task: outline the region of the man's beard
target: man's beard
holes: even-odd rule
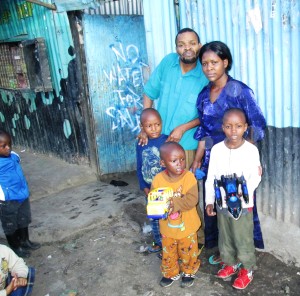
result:
[[[183,63],[186,64],[192,64],[196,62],[198,58],[199,57],[195,57],[187,59],[183,57],[180,58]]]

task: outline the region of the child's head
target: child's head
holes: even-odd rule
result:
[[[4,130],[0,129],[0,156],[9,156],[11,152],[11,137],[9,133],[8,133]]]
[[[166,168],[166,170],[169,176],[173,178],[177,177],[182,174],[184,170],[186,167],[185,152],[182,146],[176,142],[166,142],[160,147],[160,151],[161,165]]]
[[[158,138],[161,134],[162,126],[162,122],[161,117],[158,111],[153,108],[147,108],[142,111],[140,118],[140,124],[144,131],[147,135],[149,139],[153,139]]]
[[[232,108],[225,111],[223,118],[223,122],[222,127],[224,132],[226,136],[226,143],[231,145],[234,149],[236,146],[236,148],[240,146],[243,141],[243,136],[248,127],[245,114],[243,110],[241,109],[236,108]]]

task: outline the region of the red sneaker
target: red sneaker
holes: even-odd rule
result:
[[[247,269],[243,268],[239,270],[238,276],[235,280],[232,286],[236,289],[237,289],[241,290],[246,288],[250,283],[253,279],[253,276],[252,271],[248,271]]]
[[[233,275],[237,273],[237,267],[236,265],[234,266],[223,265],[221,269],[218,272],[216,276],[217,278],[224,279],[228,278]]]

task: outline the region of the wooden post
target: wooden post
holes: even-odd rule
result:
[[[56,10],[57,9],[55,4],[51,4],[45,3],[41,1],[37,0],[27,0],[25,1],[29,2],[39,5],[43,6],[52,10]]]

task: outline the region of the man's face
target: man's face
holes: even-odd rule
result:
[[[185,64],[192,64],[196,62],[198,58],[200,49],[201,49],[201,45],[198,41],[196,34],[192,32],[184,32],[186,33],[182,33],[177,36],[176,49],[177,52],[180,57],[181,61]]]

